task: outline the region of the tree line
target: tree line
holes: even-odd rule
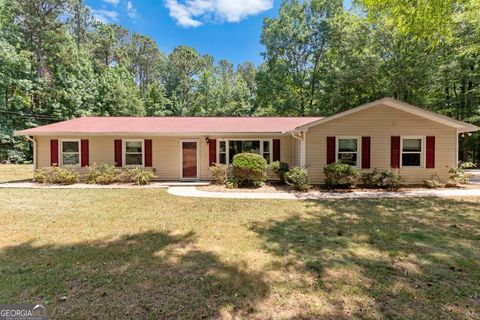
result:
[[[390,96],[462,120],[480,125],[480,75],[479,64],[480,42],[480,6],[477,0],[444,0],[440,6],[437,1],[415,1],[418,5],[392,0],[357,0],[353,9],[345,10],[341,0],[283,0],[277,16],[265,19],[260,41],[265,47],[263,64],[256,66],[249,61],[236,66],[225,60],[215,61],[211,55],[202,55],[189,46],[179,46],[168,54],[161,52],[155,42],[147,36],[129,31],[119,25],[97,22],[83,0],[0,0],[0,161],[21,162],[31,159],[30,147],[24,139],[12,136],[16,130],[86,115],[119,116],[276,116],[330,115],[385,96]],[[480,162],[479,134],[461,137],[461,159]]]

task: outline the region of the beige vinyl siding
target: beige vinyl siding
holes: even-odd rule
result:
[[[371,167],[385,170],[390,168],[390,150],[391,136],[435,136],[436,140],[435,147],[435,168],[431,169],[419,168],[400,168],[401,175],[406,176],[409,184],[417,184],[422,183],[424,179],[429,178],[433,173],[437,173],[441,179],[448,180],[448,170],[456,165],[456,143],[457,135],[455,129],[385,105],[379,105],[310,128],[307,133],[306,152],[306,162],[312,183],[323,183],[323,168],[326,163],[326,142],[327,136],[371,136]],[[360,170],[363,172],[372,170]]]
[[[209,163],[209,147],[206,141],[206,136],[192,137],[137,137],[104,136],[74,137],[68,137],[56,136],[54,137],[36,136],[38,152],[37,158],[38,164],[38,168],[50,167],[50,139],[59,139],[59,144],[62,139],[89,139],[89,162],[99,164],[103,163],[114,164],[114,139],[152,139],[152,167],[159,179],[166,180],[177,180],[181,178],[181,142],[183,139],[188,140],[194,140],[198,141],[199,147],[199,178],[203,180],[210,180]],[[286,162],[292,165],[292,141],[290,136],[282,136],[278,137],[271,137],[272,139],[276,138],[280,139],[281,160]],[[82,173],[88,172],[88,168],[75,168]],[[222,138],[241,138],[237,136],[222,136]],[[217,139],[220,137],[209,136],[210,139]],[[252,137],[250,139],[261,138],[259,137]],[[263,139],[270,137],[261,137]],[[243,136],[242,139],[247,139]]]

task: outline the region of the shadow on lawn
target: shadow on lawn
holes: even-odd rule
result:
[[[314,284],[299,282],[298,286],[324,295],[333,308],[321,317],[334,319],[349,318],[397,318],[436,319],[451,318],[478,319],[480,307],[479,295],[480,271],[480,235],[479,202],[424,198],[420,199],[399,199],[353,200],[308,202],[308,213],[290,217],[282,221],[274,220],[259,224],[255,224],[250,227],[264,239],[266,249],[278,257],[277,267],[285,271],[300,273],[314,278]],[[322,312],[315,313],[304,313],[291,319],[316,319]]]
[[[212,253],[195,249],[194,234],[174,235],[167,233],[152,232],[127,236],[115,241],[100,241],[61,246],[45,246],[37,247],[30,243],[25,243],[0,251],[0,273],[2,280],[0,298],[1,303],[25,302],[46,303],[50,318],[130,318],[185,319],[216,318],[223,312],[242,317],[255,311],[255,303],[267,295],[268,289],[260,274],[245,272],[243,266],[223,263]]]

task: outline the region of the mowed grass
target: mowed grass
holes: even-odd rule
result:
[[[51,318],[106,319],[110,318],[185,319],[217,318],[230,319],[478,319],[480,314],[480,198],[455,199],[351,200],[316,202],[287,201],[191,199],[171,196],[163,190],[105,190],[0,189],[0,303],[44,303]]]
[[[27,165],[5,164],[0,164],[0,183],[20,181],[29,180],[33,179],[33,165]]]

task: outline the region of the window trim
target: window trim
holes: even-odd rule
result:
[[[356,151],[357,157],[357,164],[353,167],[361,169],[361,167],[362,153],[361,155],[362,149],[362,137],[360,136],[335,136],[336,139],[335,144],[335,161],[337,164],[339,160],[338,157],[339,152],[340,154],[339,147],[339,140],[344,139],[356,139],[357,141],[357,153]],[[344,153],[351,153],[349,152],[341,152]]]
[[[81,139],[60,139],[60,147],[59,145],[60,150],[59,165],[60,167],[73,168],[77,168],[81,167],[81,143]],[[77,142],[78,144],[78,150],[79,160],[78,164],[72,165],[64,165],[63,162],[63,153],[64,155],[63,148],[63,142]],[[66,153],[70,153],[74,154],[72,152],[68,152]]]
[[[400,136],[400,168],[411,169],[421,169],[425,168],[426,158],[425,159],[426,155],[425,149],[426,145],[426,136],[414,135],[407,135],[403,136]],[[420,162],[420,166],[403,166],[403,140],[406,139],[420,139],[421,141]],[[419,153],[417,152],[408,152],[408,151],[404,153]]]
[[[144,139],[122,139],[122,166],[128,168],[136,168],[134,167],[144,168],[145,162],[145,148]],[[127,165],[126,162],[126,143],[128,142],[141,142],[142,146],[142,164],[140,165]]]
[[[263,158],[264,150],[263,142],[268,141],[270,146],[269,157],[269,163],[272,163],[273,157],[273,138],[268,138],[270,139],[251,137],[253,138],[247,138],[243,137],[245,138],[221,138],[217,139],[216,154],[216,163],[220,164],[219,159],[220,161],[220,142],[225,140],[226,144],[226,165],[231,165],[231,163],[229,163],[229,145],[230,141],[259,141],[260,143],[260,154]]]

